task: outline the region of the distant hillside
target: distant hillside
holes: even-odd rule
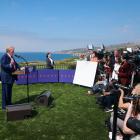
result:
[[[140,43],[121,43],[123,44],[119,44],[113,45],[105,46],[106,50],[110,51],[115,49],[118,48],[116,49],[125,48],[133,48],[140,47]],[[77,48],[68,50],[56,51],[53,53],[62,54],[72,54],[79,53],[83,53],[87,51],[87,50],[86,46],[85,48]],[[95,47],[95,50],[100,49],[100,47]]]
[[[88,50],[86,49],[88,48],[74,48],[76,49],[64,50],[60,51],[56,51],[53,53],[62,54],[68,54],[79,53],[83,53]]]
[[[123,44],[119,44],[107,46],[107,49],[111,50],[123,48],[125,49],[126,48],[133,48],[131,49],[135,48],[140,47],[140,43],[121,43]]]

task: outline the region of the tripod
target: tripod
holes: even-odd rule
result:
[[[116,140],[117,124],[117,115],[118,107],[119,97],[120,93],[119,95],[119,90],[116,90],[114,94],[115,98],[114,96],[115,99],[114,102],[113,113],[114,111],[113,120],[113,129],[112,140]]]

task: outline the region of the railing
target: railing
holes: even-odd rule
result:
[[[54,65],[54,69],[75,69],[76,67],[76,65],[74,64],[60,64],[58,65]],[[36,69],[44,69],[48,67],[44,64],[37,64],[35,65],[28,65],[35,68]],[[23,64],[22,66],[24,66]]]
[[[66,65],[54,65],[54,69],[69,69],[70,65],[68,65],[64,64]],[[45,65],[42,64],[41,65],[31,65],[34,67],[35,66],[37,70],[38,69],[43,69],[48,67],[44,64]]]
[[[54,65],[54,69],[75,69],[76,67],[76,65],[74,64],[60,64],[58,65]],[[45,64],[38,64],[34,65],[28,65],[34,68],[35,69],[43,69],[47,68]],[[26,65],[24,64],[19,65],[22,67]],[[0,70],[1,72],[1,67]]]

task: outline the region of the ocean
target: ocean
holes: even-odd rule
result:
[[[16,54],[23,57],[25,59],[29,62],[40,61],[46,61],[46,53],[40,52],[17,52],[19,53],[14,53]],[[73,58],[73,55],[71,54],[53,54],[52,52],[52,58],[54,61],[63,60],[69,58]],[[23,59],[14,57],[15,58],[17,62],[24,62],[24,60]],[[4,53],[2,52],[0,52],[0,59]]]

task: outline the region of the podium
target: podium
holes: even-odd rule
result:
[[[15,75],[19,75],[23,74],[27,75],[26,86],[27,84],[27,92],[28,102],[29,104],[29,67],[27,65],[27,68],[26,66],[24,70],[17,70],[11,74],[14,76]]]
[[[16,70],[16,71],[11,74],[13,75],[18,75],[25,74],[25,70]]]

